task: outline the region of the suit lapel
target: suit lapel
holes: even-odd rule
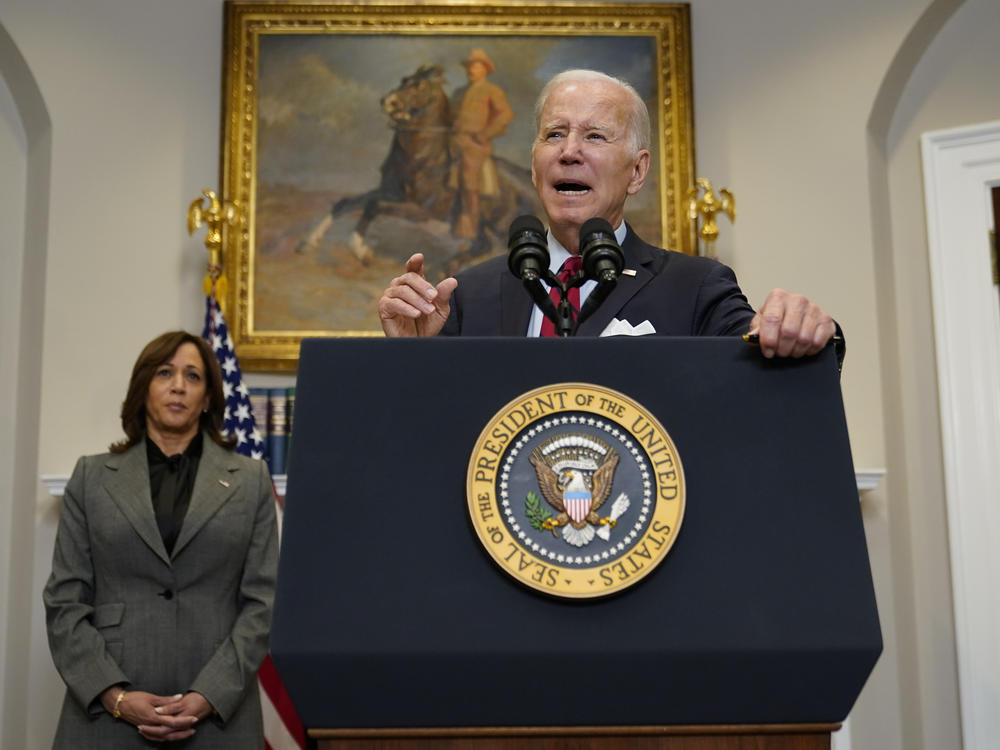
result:
[[[104,465],[107,470],[104,486],[107,492],[139,536],[156,555],[169,565],[169,559],[156,523],[152,505],[145,441],[141,440],[122,454],[111,454]]]
[[[520,280],[508,271],[505,263],[500,274],[501,326],[500,335],[523,337],[527,332],[529,321],[534,305],[530,296]]]
[[[205,433],[202,453],[189,507],[173,550],[175,558],[204,525],[238,490],[238,464],[234,459],[234,454],[215,443],[209,436]]]
[[[581,336],[598,336],[612,320],[639,291],[655,277],[651,269],[654,259],[653,252],[662,252],[639,239],[630,226],[622,248],[625,258],[625,269],[635,271],[635,275],[620,275],[614,289],[592,316],[582,323],[576,334]],[[643,321],[634,321],[634,325]]]

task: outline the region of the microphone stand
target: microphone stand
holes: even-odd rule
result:
[[[544,288],[538,275],[532,279],[524,278],[524,285],[527,290],[544,315],[553,322],[556,335],[560,337],[566,337],[575,336],[577,327],[584,317],[574,317],[574,310],[568,298],[568,293],[570,289],[581,286],[586,280],[585,274],[580,270],[564,284],[552,271],[547,271],[545,279],[551,287],[559,291],[560,300],[557,305],[553,303],[549,293]]]
[[[577,286],[583,281],[582,274],[578,274],[579,278],[573,277],[565,284],[559,280],[557,276],[550,272],[550,281],[554,282],[560,293],[560,300],[556,310],[557,316],[553,319],[556,335],[560,337],[569,337],[575,334],[575,324],[572,306],[568,298],[568,292],[573,286]]]
[[[548,320],[553,322],[554,332],[560,337],[575,336],[580,324],[587,320],[615,288],[624,262],[622,252],[607,221],[598,217],[588,220],[580,229],[580,236],[582,268],[564,283],[557,274],[548,269],[549,257],[541,223],[535,216],[524,215],[512,222],[508,244],[508,269],[520,279],[529,295]],[[574,311],[568,297],[568,291],[584,284],[589,278],[593,278],[598,283],[574,316]],[[553,288],[559,291],[558,303],[553,303],[550,293]],[[548,282],[550,288],[546,291],[542,279]]]

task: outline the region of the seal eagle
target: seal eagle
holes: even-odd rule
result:
[[[553,531],[559,527],[564,527],[563,538],[577,547],[587,543],[594,537],[594,527],[608,525],[612,527],[617,523],[613,517],[601,518],[597,512],[611,493],[615,469],[619,461],[619,455],[602,441],[592,436],[574,434],[560,436],[538,446],[529,457],[537,476],[540,489],[545,499],[558,513],[555,517],[545,519],[542,526]]]

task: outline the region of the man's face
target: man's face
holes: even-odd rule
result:
[[[477,82],[486,78],[488,72],[485,63],[478,61],[474,61],[466,65],[467,75],[470,82]]]
[[[563,84],[552,91],[545,103],[540,120],[540,126],[532,152],[532,179],[547,215],[553,235],[571,252],[578,253],[579,227],[590,218],[602,217],[616,228],[622,220],[626,198],[641,189],[648,169],[650,154],[644,149],[633,155],[627,134],[629,95],[615,84],[602,81],[582,81]]]

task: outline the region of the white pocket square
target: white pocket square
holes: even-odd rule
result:
[[[615,317],[600,334],[602,337],[609,336],[639,336],[655,334],[655,329],[648,319],[644,321],[636,326],[632,326],[627,320],[620,320]]]

